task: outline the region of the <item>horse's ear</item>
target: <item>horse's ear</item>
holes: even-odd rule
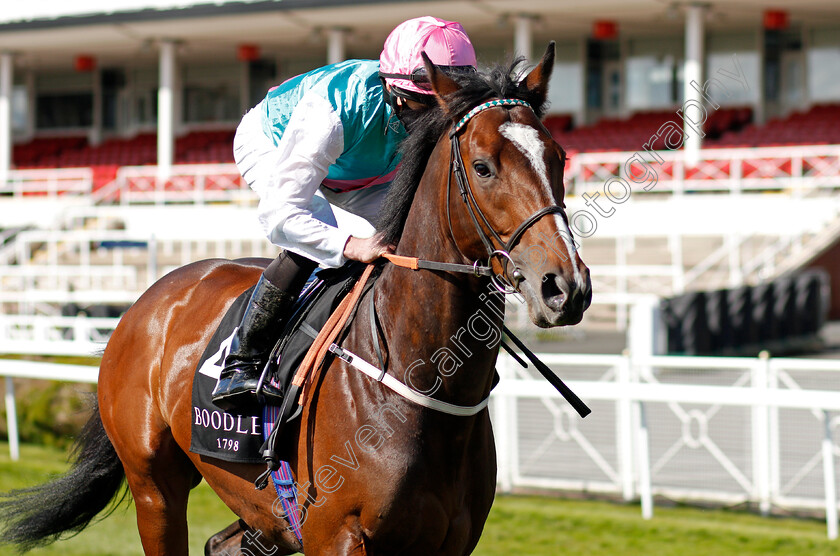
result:
[[[457,91],[461,88],[457,83],[443,72],[438,69],[436,65],[432,62],[425,52],[421,52],[427,74],[433,89],[435,91],[438,102],[446,112],[447,106],[442,97],[449,95]]]
[[[530,72],[524,80],[525,85],[529,92],[536,95],[539,100],[539,105],[544,104],[547,97],[548,85],[552,72],[554,64],[555,52],[555,42],[551,40],[543,57],[539,64]]]

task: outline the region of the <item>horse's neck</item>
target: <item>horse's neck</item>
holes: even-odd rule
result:
[[[379,283],[382,321],[385,327],[390,356],[399,364],[393,366],[399,379],[409,381],[414,389],[425,390],[435,388],[434,397],[460,405],[474,405],[489,393],[503,320],[504,304],[501,295],[492,293],[487,281],[468,274],[436,272],[424,270],[414,271],[389,265],[384,271]],[[399,244],[398,254],[442,262],[465,262],[452,241],[442,204],[447,199],[438,176],[419,186]]]

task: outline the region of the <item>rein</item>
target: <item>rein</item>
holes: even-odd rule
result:
[[[477,277],[484,276],[492,277],[494,274],[491,267],[479,265],[479,261],[475,261],[474,265],[469,265],[431,261],[407,256],[403,256],[386,253],[381,256],[386,259],[394,265],[413,270],[423,269],[430,270],[438,270],[452,272],[469,273],[473,274]]]

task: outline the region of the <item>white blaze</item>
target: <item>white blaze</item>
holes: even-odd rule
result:
[[[545,147],[536,128],[524,124],[509,122],[505,122],[499,128],[500,134],[514,144],[526,157],[539,177],[541,182],[553,204],[557,203],[550,185],[545,162]],[[558,214],[554,214],[554,219],[562,237],[573,266],[575,281],[581,284],[580,273],[576,263],[576,250],[572,238],[571,232],[564,219]]]
[[[547,174],[547,170],[544,158],[544,145],[536,129],[527,125],[509,122],[506,122],[500,126],[499,131],[501,135],[511,141],[528,159],[539,177],[544,187],[548,189],[550,194],[550,185]]]

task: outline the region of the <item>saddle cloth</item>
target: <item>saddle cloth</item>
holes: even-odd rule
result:
[[[193,383],[192,400],[193,407],[190,451],[228,461],[246,463],[263,463],[260,450],[264,440],[264,433],[273,424],[279,408],[254,408],[243,410],[224,411],[212,403],[211,394],[217,383],[233,338],[254,288],[250,287],[237,298],[223,318],[198,363]],[[299,390],[291,386],[292,378],[318,333],[334,310],[354,285],[364,268],[361,263],[349,263],[338,269],[319,270],[300,296],[286,327],[282,331],[268,361],[268,380],[288,395],[297,396]],[[286,404],[290,411],[282,417],[284,421],[293,420],[300,414],[301,408],[297,403]]]

